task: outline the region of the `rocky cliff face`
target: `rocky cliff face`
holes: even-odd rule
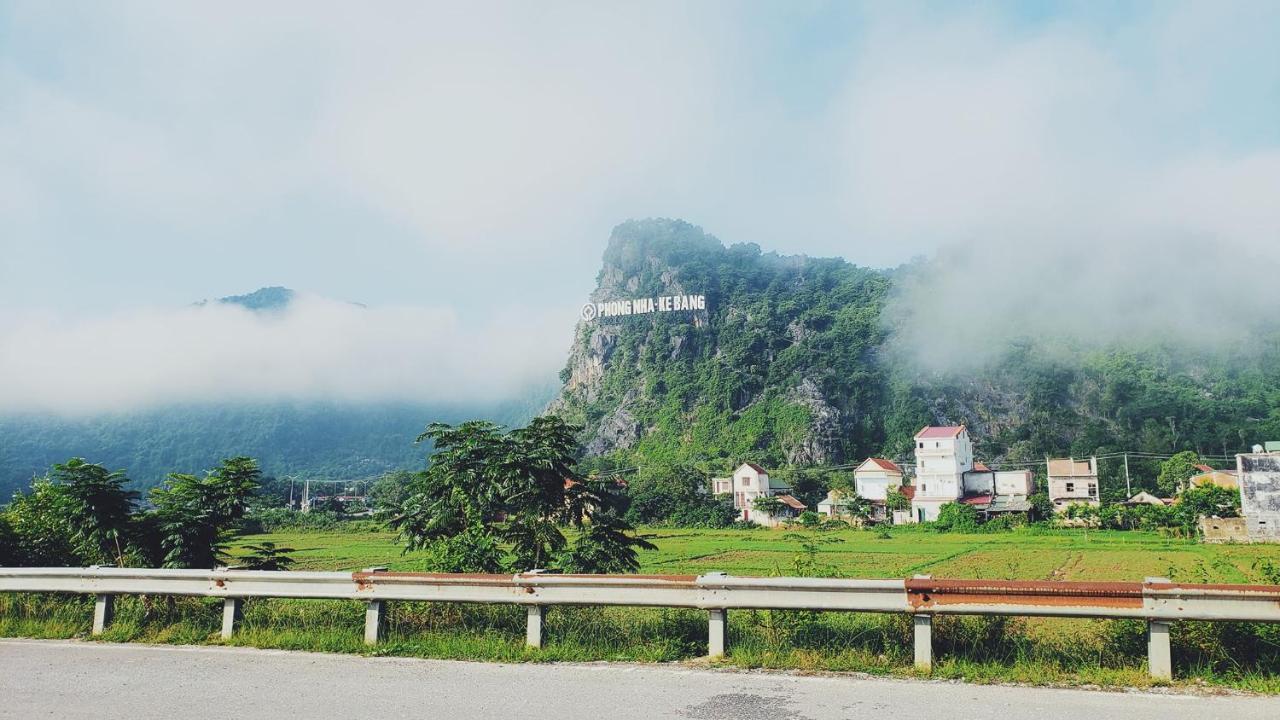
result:
[[[706,296],[706,308],[591,317],[578,323],[561,393],[548,410],[585,426],[583,443],[590,456],[641,451],[686,459],[744,459],[801,464],[824,464],[843,461],[855,446],[879,442],[879,437],[859,438],[855,422],[868,411],[865,392],[841,392],[853,377],[842,378],[841,362],[860,365],[850,376],[876,380],[862,389],[879,388],[879,380],[859,355],[863,345],[879,344],[878,327],[856,321],[842,295],[851,294],[863,305],[878,306],[882,276],[838,261],[764,255],[752,244],[727,247],[690,224],[664,219],[621,224],[613,233],[590,302],[603,304],[678,296]],[[857,342],[840,344],[852,334]]]

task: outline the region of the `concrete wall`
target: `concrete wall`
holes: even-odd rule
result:
[[[995,486],[996,494],[1003,495],[1030,495],[1034,493],[1034,482],[1032,473],[1028,470],[1020,471],[996,471],[995,476]]]
[[[1248,535],[1251,541],[1280,542],[1280,454],[1244,454],[1237,456],[1238,473],[1241,497],[1241,511],[1245,518]]]
[[[1205,542],[1212,543],[1239,542],[1249,542],[1249,538],[1245,518],[1200,518],[1199,527]]]
[[[889,487],[899,487],[902,483],[902,475],[890,474],[885,471],[860,471],[855,473],[855,487],[858,495],[869,500],[882,501],[886,500]]]

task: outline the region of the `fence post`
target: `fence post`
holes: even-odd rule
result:
[[[933,655],[932,638],[932,616],[925,614],[913,614],[914,638],[914,665],[916,669],[925,672],[931,672]]]
[[[932,636],[932,616],[927,614],[913,614],[914,656],[914,667],[918,670],[924,672],[931,672],[933,655]],[[933,577],[927,574],[919,574],[912,577],[917,580],[927,580]]]
[[[102,634],[107,627],[112,623],[114,616],[114,596],[109,594],[98,594],[95,600],[92,630],[92,635],[97,635]]]
[[[728,649],[728,620],[727,609],[711,609],[708,611],[709,617],[708,657],[713,659],[725,657]]]
[[[243,616],[243,598],[224,597],[222,618],[221,637],[223,640],[230,639],[234,633]]]
[[[541,648],[543,643],[544,633],[544,626],[546,607],[541,605],[527,605],[527,624],[526,645],[530,648]]]
[[[1171,623],[1167,621],[1148,620],[1147,627],[1148,660],[1149,672],[1152,678],[1158,680],[1172,680],[1173,675],[1170,642],[1170,631]],[[1161,577],[1149,577],[1144,579],[1144,584],[1157,583],[1169,583],[1170,579]]]
[[[385,600],[371,600],[366,602],[364,641],[366,645],[377,645],[385,636],[386,623],[385,610]]]

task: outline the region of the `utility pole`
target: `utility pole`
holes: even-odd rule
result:
[[[290,489],[289,502],[288,506],[291,511],[294,509],[294,484],[295,478],[292,476],[290,476]]]
[[[310,509],[309,487],[310,483],[309,478],[304,481],[304,485],[302,501],[302,513],[309,513]]]
[[[1124,454],[1124,465],[1126,485],[1126,491],[1127,495],[1126,500],[1133,497],[1130,481],[1130,477],[1128,457],[1128,453],[1127,450]]]

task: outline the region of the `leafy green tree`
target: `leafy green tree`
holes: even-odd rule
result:
[[[245,549],[249,550],[250,554],[239,559],[239,563],[244,569],[276,571],[288,570],[296,561],[288,554],[297,551],[293,548],[287,547],[279,547],[274,543],[267,540],[257,544],[247,545]]]
[[[933,524],[934,529],[941,532],[976,532],[979,528],[979,523],[977,510],[973,506],[962,503],[952,503],[944,503],[939,510],[938,518]]]
[[[54,465],[50,477],[60,489],[58,506],[63,516],[62,521],[69,530],[69,539],[80,562],[86,564],[112,564],[123,566],[130,518],[138,493],[124,489],[128,480],[122,471],[111,472],[101,465],[89,463],[80,458],[74,458],[65,463]]]
[[[1052,518],[1055,513],[1055,508],[1053,503],[1047,493],[1036,493],[1028,496],[1028,501],[1032,508],[1032,513],[1035,519],[1040,520],[1047,520]]]
[[[81,564],[71,537],[71,531],[66,522],[65,507],[65,489],[45,478],[33,482],[28,491],[15,494],[6,511],[7,517],[16,537],[16,560],[20,565],[35,566],[77,566]]]
[[[15,538],[15,560],[32,565],[63,565],[124,564],[130,529],[130,517],[137,494],[123,488],[128,479],[120,472],[112,472],[101,466],[74,457],[65,463],[56,464],[45,479],[35,482],[29,492],[16,494],[7,512]]]
[[[416,473],[406,470],[398,470],[383,474],[370,487],[368,491],[368,499],[376,513],[388,513],[393,511],[402,504],[410,492],[412,484],[416,477]]]
[[[0,566],[11,566],[19,564],[18,538],[6,513],[0,511]]]
[[[213,568],[225,557],[224,546],[233,527],[243,516],[258,484],[260,473],[257,462],[244,456],[225,460],[203,477],[186,474],[171,474],[165,485],[151,490],[151,500],[155,507],[150,519],[150,543],[159,550],[150,550],[149,555],[159,555],[164,567],[191,568]]]
[[[890,511],[902,511],[911,509],[911,500],[904,495],[898,488],[890,488],[887,493],[886,498],[886,508]]]
[[[418,439],[432,441],[436,451],[427,470],[415,479],[408,494],[389,522],[408,550],[427,549],[433,570],[453,572],[493,572],[502,569],[520,571],[538,568],[562,568],[587,573],[638,567],[634,549],[653,545],[628,533],[632,528],[617,514],[617,496],[610,481],[578,476],[575,466],[576,428],[553,415],[534,419],[528,426],[509,431],[485,421],[473,421],[454,426],[434,422]],[[581,529],[571,544],[560,529],[567,524]],[[509,549],[506,557],[500,549],[505,545]]]
[[[1240,496],[1238,491],[1214,485],[1206,485],[1199,487],[1186,489],[1179,497],[1173,508],[1173,520],[1189,534],[1194,532],[1201,517],[1218,517],[1225,518],[1238,517],[1240,513]]]
[[[752,499],[752,509],[758,512],[762,512],[771,515],[777,515],[785,506],[783,501],[776,496],[762,495]]]
[[[1159,474],[1156,481],[1157,488],[1163,497],[1173,497],[1183,490],[1188,480],[1201,472],[1195,466],[1201,462],[1197,453],[1190,451],[1184,451],[1175,454],[1160,464]]]

